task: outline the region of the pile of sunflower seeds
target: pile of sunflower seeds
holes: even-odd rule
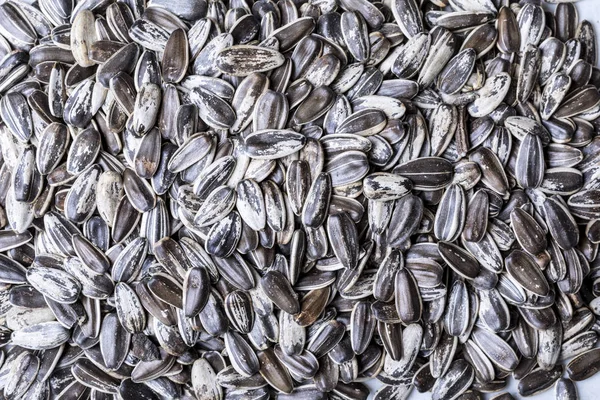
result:
[[[595,32],[572,3],[542,4],[537,0],[255,0],[51,0],[10,0],[0,3],[0,399],[42,399],[367,400],[407,399],[414,392],[429,392],[432,399],[483,399],[483,393],[501,392],[512,378],[518,380],[519,397],[554,389],[558,399],[577,399],[576,382],[599,372],[600,294],[600,79]],[[506,391],[494,399],[512,399]]]

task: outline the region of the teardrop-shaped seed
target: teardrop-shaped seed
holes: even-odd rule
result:
[[[405,268],[398,271],[395,278],[395,295],[396,307],[399,316],[402,322],[409,324],[420,320],[422,311],[422,302],[415,278],[409,269]]]
[[[514,250],[506,259],[505,263],[508,273],[525,289],[540,296],[546,296],[549,291],[549,286],[545,277],[533,257],[522,251],[518,250]]]

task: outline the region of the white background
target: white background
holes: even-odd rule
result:
[[[599,45],[597,48],[600,52],[600,0],[581,0],[575,3],[578,11],[580,21],[586,19],[594,24],[597,40]],[[580,400],[593,400],[600,399],[600,372],[591,378],[585,381],[576,383]],[[528,397],[525,399],[540,400],[554,400],[554,386],[552,388],[542,393],[535,396]],[[520,398],[517,389],[517,382],[511,378],[507,387],[503,392],[508,392],[516,399]],[[413,389],[413,390],[408,400],[423,400],[431,398],[431,392],[422,394]],[[379,387],[380,383],[376,381],[368,384],[373,389]],[[545,4],[544,8],[548,10],[555,8],[550,4]],[[499,392],[493,395],[486,395],[488,399],[502,392]]]

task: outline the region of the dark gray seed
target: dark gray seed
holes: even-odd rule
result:
[[[404,267],[404,258],[399,250],[392,250],[383,260],[377,272],[373,286],[373,296],[378,300],[386,302],[391,301],[394,295],[394,281],[397,271]]]
[[[575,246],[579,241],[579,233],[573,217],[569,211],[566,204],[556,197],[546,198],[544,204],[544,208],[548,229],[551,235],[559,246],[564,250],[568,250]]]
[[[180,283],[175,279],[169,275],[162,273],[155,273],[150,279],[147,284],[148,288],[152,294],[165,303],[180,309],[183,309],[182,298],[182,288]]]
[[[135,66],[140,55],[140,47],[135,43],[129,43],[117,51],[107,60],[99,66],[96,75],[99,83],[108,88],[110,84],[110,80],[120,72],[133,73]]]
[[[579,381],[584,380],[594,375],[600,368],[600,350],[596,349],[592,349],[585,352],[576,357],[569,362],[566,367],[566,371],[568,374],[570,379],[574,381]]]
[[[491,189],[501,195],[506,195],[508,192],[508,181],[504,169],[497,156],[492,151],[485,147],[480,147],[471,154],[469,158],[472,161],[478,164],[482,173],[481,181]]]
[[[571,117],[591,109],[597,105],[600,100],[600,94],[595,86],[589,85],[585,85],[572,91],[563,101],[560,107],[552,116],[559,118]]]
[[[281,272],[275,271],[268,271],[262,278],[260,282],[261,287],[266,296],[270,298],[279,308],[290,314],[295,314],[300,311],[300,307],[297,295],[292,288],[288,280]]]
[[[220,258],[216,257],[214,260],[215,264],[220,275],[227,280],[230,284],[243,290],[251,290],[255,285],[255,280],[252,275],[250,268],[244,259],[234,252],[234,255],[226,258]]]
[[[79,234],[75,234],[72,239],[72,244],[76,254],[81,259],[93,270],[98,273],[102,273],[107,272],[110,267],[110,262],[104,253],[92,243]]]
[[[121,324],[116,314],[111,312],[104,317],[100,331],[100,347],[104,361],[104,363],[109,370],[115,370],[119,368],[124,361],[128,351],[131,338],[130,334]]]
[[[46,303],[43,295],[38,291],[31,286],[25,285],[23,286],[15,286],[11,288],[9,293],[8,300],[11,305],[20,307],[33,308],[46,308]]]
[[[223,307],[222,300],[214,293],[210,293],[207,301],[204,307],[199,314],[199,318],[202,325],[207,332],[212,335],[220,335],[226,332],[228,328],[228,320]]]
[[[183,307],[186,317],[192,318],[202,311],[208,301],[210,293],[208,289],[210,278],[204,268],[195,267],[188,270],[183,284]]]
[[[550,329],[552,325],[556,323],[556,315],[554,311],[550,308],[540,308],[542,309],[520,307],[519,311],[521,315],[525,321],[527,323],[536,329],[546,330]]]
[[[252,122],[254,131],[257,131],[265,129],[283,129],[288,118],[289,108],[287,98],[283,94],[271,90],[267,90],[258,98],[254,106]]]
[[[130,379],[126,379],[121,382],[119,389],[119,395],[124,398],[135,396],[141,399],[148,400],[158,400],[159,398],[157,394],[148,386],[142,383],[135,383]]]
[[[315,27],[315,20],[310,17],[301,17],[277,29],[271,33],[271,36],[275,38],[279,41],[280,51],[284,52],[292,48],[303,38],[311,34]]]
[[[293,381],[286,367],[284,367],[277,357],[272,348],[268,348],[267,350],[261,351],[257,354],[260,365],[260,373],[270,386],[283,393],[291,393],[293,389]]]
[[[397,271],[395,278],[395,295],[396,307],[400,320],[404,323],[409,324],[420,320],[422,312],[422,301],[415,278],[410,270],[406,268]]]
[[[577,29],[576,34],[577,39],[579,40],[582,46],[582,59],[591,64],[595,65],[597,61],[597,51],[596,38],[594,30],[594,26],[588,21],[584,19],[580,23]]]
[[[303,125],[313,121],[324,115],[333,106],[335,99],[335,94],[332,89],[326,86],[323,86],[313,89],[297,108],[292,121],[298,125]]]
[[[519,393],[523,396],[530,396],[548,390],[554,383],[554,382],[560,378],[563,372],[563,367],[559,365],[549,370],[537,369],[526,375],[519,383],[518,387]]]
[[[113,262],[112,275],[113,280],[117,282],[130,282],[137,277],[142,267],[147,251],[147,239],[139,237],[133,240],[125,246],[114,262]]]
[[[413,182],[413,189],[418,190],[435,190],[446,187],[452,182],[453,170],[451,163],[444,159],[436,157],[424,157],[407,162],[394,168],[393,172],[408,178]]]
[[[510,213],[511,224],[515,237],[524,250],[528,252],[532,255],[537,255],[544,251],[547,246],[546,233],[534,217],[533,217],[521,208],[516,208]]]
[[[345,213],[342,213],[329,216],[327,223],[327,228],[330,244],[335,255],[345,268],[354,269],[358,266],[358,234],[356,228],[349,215]]]
[[[545,277],[533,257],[522,251],[518,250],[514,250],[506,259],[505,263],[507,271],[511,277],[525,289],[540,296],[546,296],[549,291],[549,286]]]
[[[178,29],[172,32],[166,44],[162,60],[162,75],[165,82],[172,83],[176,83],[182,80],[186,72],[189,60],[189,47],[187,38],[184,29]]]
[[[519,28],[515,14],[509,7],[501,7],[498,13],[497,27],[498,31],[497,47],[504,53],[517,53],[520,49],[520,41]]]
[[[461,51],[448,62],[439,75],[439,87],[441,91],[447,94],[453,94],[457,92],[465,85],[471,74],[475,64],[476,56],[476,52],[472,48],[468,48]]]
[[[523,188],[535,188],[541,185],[544,176],[545,168],[544,157],[541,139],[537,136],[527,134],[521,142],[516,160],[515,173],[517,181]]]
[[[119,202],[115,211],[115,215],[112,224],[112,230],[111,235],[114,241],[118,243],[124,240],[132,233],[140,219],[140,214],[131,204],[127,198],[127,196],[123,196]]]
[[[358,302],[355,306],[352,312],[350,330],[351,328],[351,341],[354,352],[359,355],[364,353],[372,338],[376,325],[376,320],[372,314],[371,308],[369,302]]]
[[[71,372],[77,381],[88,387],[96,389],[102,392],[111,393],[118,393],[119,381],[115,378],[103,371],[89,360],[85,359],[80,359],[73,364],[71,368]]]
[[[577,29],[578,18],[577,11],[573,3],[561,3],[557,5],[554,15],[556,22],[556,37],[562,41],[565,42],[570,39],[575,37],[576,27]]]
[[[478,190],[471,199],[467,207],[464,229],[462,235],[465,241],[478,242],[483,239],[488,226],[489,202],[489,198],[487,192],[484,190]]]
[[[418,197],[412,194],[403,197],[396,202],[390,221],[390,228],[387,235],[388,244],[392,247],[402,249],[409,247],[409,239],[411,235],[415,233],[420,224],[424,214],[422,200]],[[405,216],[411,216],[408,218]]]

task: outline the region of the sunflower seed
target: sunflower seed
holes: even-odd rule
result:
[[[1,342],[8,345],[0,379],[5,397],[136,397],[264,399],[274,390],[283,398],[366,399],[371,391],[362,383],[376,377],[383,383],[374,398],[408,398],[413,385],[435,398],[472,398],[504,388],[509,371],[514,373],[521,395],[532,395],[556,384],[557,397],[574,398],[573,381],[559,379],[563,361],[573,357],[566,370],[577,381],[595,373],[597,249],[600,208],[596,121],[600,113],[595,32],[588,21],[580,21],[574,4],[560,2],[552,15],[536,2],[513,4],[492,1],[436,0],[424,7],[416,0],[395,0],[384,5],[360,0],[320,1],[308,3],[178,2],[67,2],[44,0],[34,4],[0,4],[0,135],[1,139],[0,230]]]

